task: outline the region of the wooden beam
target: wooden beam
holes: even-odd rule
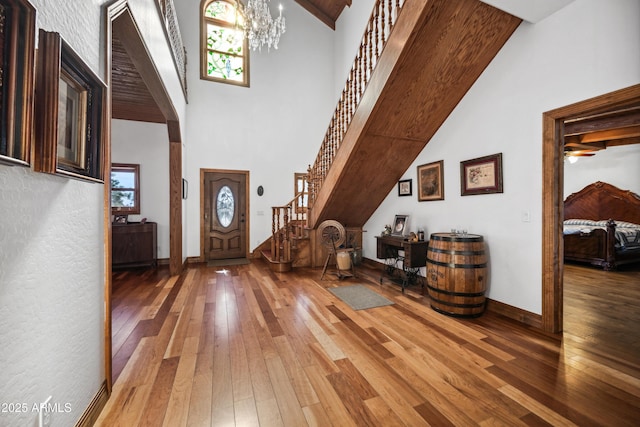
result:
[[[170,179],[170,221],[169,225],[170,231],[170,275],[176,275],[181,273],[183,265],[182,258],[182,180],[182,142],[170,140],[170,159],[169,163]],[[169,125],[170,130],[175,128],[176,124]],[[173,132],[169,131],[170,137]]]

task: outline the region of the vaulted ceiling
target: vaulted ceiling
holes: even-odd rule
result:
[[[166,120],[135,65],[120,38],[118,32],[114,30],[112,40],[112,118],[118,119],[160,123],[166,122]],[[350,6],[353,0],[294,0],[322,22],[331,28],[335,30],[335,23],[346,6]]]
[[[353,0],[294,0],[308,11],[331,28],[335,30],[335,23],[346,6],[351,6]]]

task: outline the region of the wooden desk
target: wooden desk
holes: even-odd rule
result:
[[[427,258],[428,241],[411,242],[401,237],[391,236],[376,236],[377,242],[377,258],[385,260],[387,277],[392,281],[401,285],[403,293],[407,285],[420,283],[424,289],[424,278],[418,274],[421,267],[425,267]],[[385,275],[380,278],[381,284]],[[401,250],[403,254],[399,254]]]

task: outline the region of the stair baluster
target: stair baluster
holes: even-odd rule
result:
[[[311,208],[317,196],[345,135],[355,112],[364,92],[395,23],[400,13],[405,0],[377,0],[369,20],[352,66],[344,89],[340,97],[314,164],[309,170],[311,175],[308,182],[312,183],[309,198]]]

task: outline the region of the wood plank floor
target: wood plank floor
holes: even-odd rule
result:
[[[565,334],[548,335],[488,312],[478,319],[455,319],[434,312],[417,288],[403,295],[395,284],[378,284],[378,271],[360,268],[356,279],[319,281],[321,270],[301,269],[282,274],[272,273],[261,260],[247,265],[223,268],[194,266],[178,277],[170,277],[164,268],[114,273],[113,304],[113,356],[115,382],[113,392],[96,426],[452,426],[489,425],[521,426],[637,426],[640,419],[640,272],[606,272],[568,265],[565,286],[565,303]],[[354,311],[325,288],[360,283],[393,301],[394,305]]]

